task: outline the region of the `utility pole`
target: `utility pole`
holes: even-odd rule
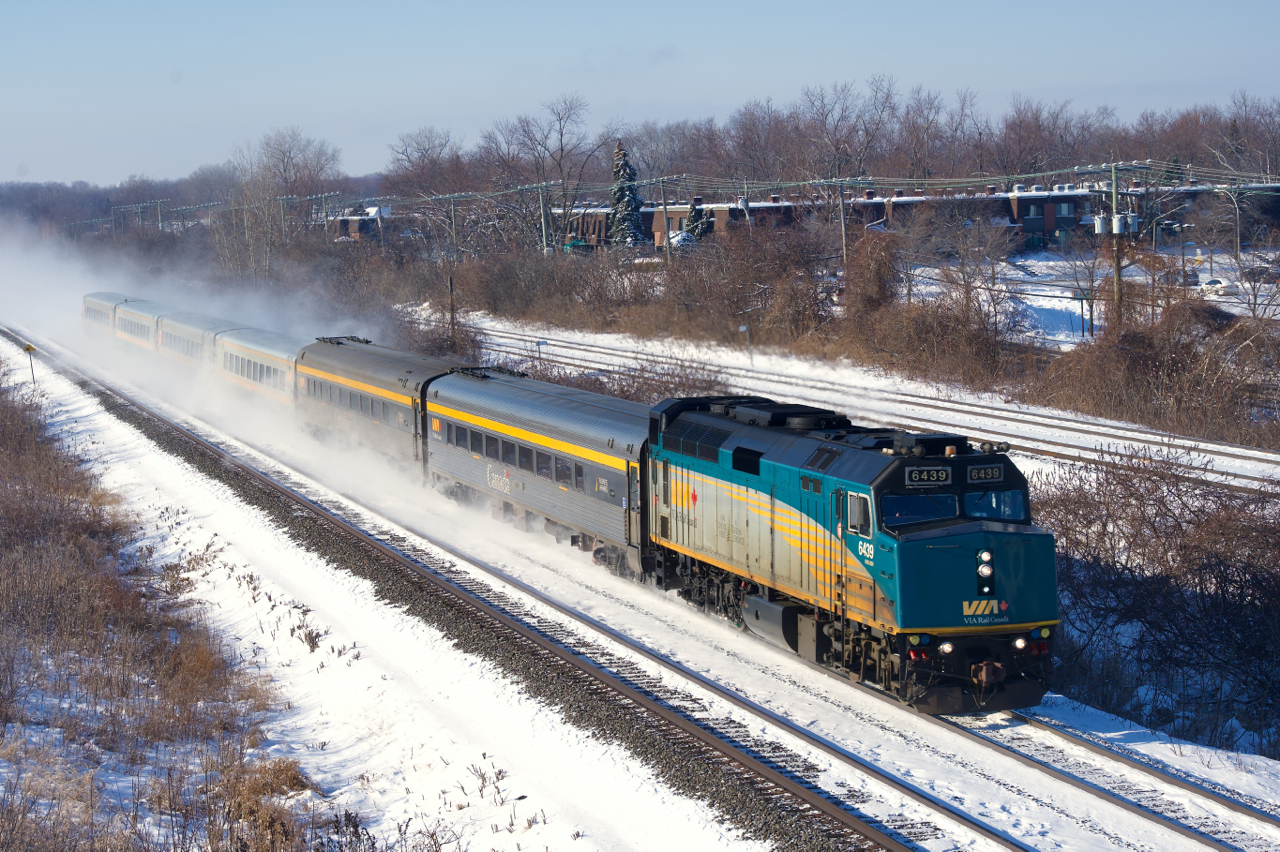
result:
[[[539,184],[538,189],[540,217],[541,222],[542,244],[542,251],[545,256],[547,252],[548,245],[547,240],[547,233],[545,209],[543,198],[543,186]]]
[[[450,334],[450,348],[451,352],[456,352],[456,313],[453,278],[450,274],[448,278],[449,292]]]
[[[669,264],[671,260],[670,237],[670,221],[668,216],[666,195],[665,192],[665,177],[659,180],[660,186],[662,210],[663,239],[666,259]]]
[[[23,350],[29,355],[29,363],[31,371],[33,387],[35,386],[36,382],[34,373],[33,358],[33,353],[36,351],[34,345],[28,344]]]
[[[457,248],[456,217],[455,204],[455,200],[451,195],[450,200],[450,215],[451,235],[453,244],[452,249],[453,258],[456,262]]]
[[[1112,217],[1111,226],[1113,241],[1114,269],[1113,291],[1114,307],[1114,323],[1117,332],[1121,330],[1124,321],[1123,313],[1121,277],[1122,272],[1119,224],[1121,220],[1118,207],[1118,191],[1117,170],[1116,163],[1111,163],[1112,187]]]
[[[846,288],[848,283],[848,264],[847,243],[846,222],[844,198],[844,187],[841,183],[838,187],[839,195],[839,209],[842,243],[842,266],[845,284]]]
[[[282,196],[279,200],[280,210],[280,217],[282,232],[282,240],[286,246],[288,242],[285,220],[284,203],[284,199]]]

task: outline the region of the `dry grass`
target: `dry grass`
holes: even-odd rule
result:
[[[290,797],[311,787],[296,761],[262,759],[255,753],[259,722],[275,702],[268,684],[238,669],[218,637],[178,595],[192,587],[189,573],[217,564],[217,551],[207,547],[178,563],[154,566],[151,548],[138,546],[138,529],[70,448],[48,434],[38,399],[13,383],[0,363],[0,653],[0,755],[12,772],[0,788],[0,849],[232,849],[243,852],[308,849],[329,831]],[[134,777],[132,795],[102,796],[106,772],[116,779]]]
[[[1257,493],[1240,493],[1216,487],[1213,475],[1194,480],[1185,477],[1184,458],[1175,452],[1143,452],[1134,459],[1115,456],[1108,465],[1033,477],[1037,522],[1055,531],[1064,629],[1059,635],[1055,688],[1073,698],[1195,742],[1280,757],[1280,673],[1267,662],[1280,654],[1280,483]]]

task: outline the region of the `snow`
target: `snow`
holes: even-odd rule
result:
[[[104,412],[98,402],[36,362],[36,379],[47,398],[52,428],[83,448],[107,488],[121,495],[144,528],[155,529],[166,506],[190,510],[181,539],[197,550],[208,540],[223,543],[222,566],[198,580],[193,596],[207,603],[208,622],[232,640],[240,658],[273,679],[285,708],[271,716],[261,750],[268,756],[295,757],[325,793],[324,808],[346,808],[365,815],[376,834],[393,838],[396,824],[414,817],[416,825],[442,822],[456,830],[470,847],[501,850],[559,848],[612,850],[758,848],[719,823],[709,808],[672,792],[617,746],[596,740],[523,694],[489,665],[455,649],[448,637],[375,599],[368,584],[297,547],[225,487],[156,448],[132,428]],[[303,618],[299,605],[311,610],[305,619],[326,633],[315,653],[288,631]],[[157,545],[157,565],[181,557],[181,544],[158,534],[144,543]],[[502,769],[501,794],[479,795],[474,766],[491,777]],[[0,340],[0,357],[17,365],[20,350]],[[118,772],[109,781],[117,790],[129,790],[127,775]]]
[[[213,539],[224,543],[224,567],[201,578],[194,596],[207,602],[209,619],[279,690],[283,708],[268,720],[265,753],[297,758],[326,795],[325,805],[361,811],[384,837],[406,819],[454,826],[472,849],[750,849],[707,808],[674,793],[620,749],[564,724],[556,713],[522,695],[490,665],[459,652],[437,631],[374,599],[367,584],[297,548],[230,492],[157,449],[76,387],[35,363],[55,428],[78,442],[105,480],[149,529],[168,506],[189,510],[180,541],[156,539],[159,563]],[[316,448],[296,435],[264,435],[234,413],[199,410],[187,420],[232,447],[231,433],[260,443],[273,458],[300,471],[317,497],[347,505],[349,512],[416,540],[416,532],[433,536],[518,580],[797,724],[1038,849],[1192,849],[1191,842],[1077,792],[1046,789],[1046,777],[1033,769],[994,763],[987,749],[945,738],[931,725],[861,693],[720,621],[695,615],[682,602],[610,576],[580,554],[545,537],[517,535],[412,483],[388,481],[374,462]],[[615,347],[619,361],[644,353],[704,360],[725,371],[759,370],[771,377],[756,388],[780,398],[831,405],[868,418],[946,418],[961,431],[982,421],[982,414],[925,409],[901,396],[906,392],[937,402],[1004,404],[1000,399],[910,382],[843,364],[821,364],[776,353],[579,333],[534,331],[549,357],[573,353],[568,344],[592,343]],[[1280,801],[1280,763],[1172,742],[1162,735],[1052,696],[1039,711],[1214,783],[1271,802]],[[714,715],[740,719],[757,736],[783,741],[823,770],[823,786],[846,784],[873,797],[866,808],[887,818],[918,809],[725,704],[708,700]],[[98,289],[129,290],[129,284],[85,278],[62,295],[57,317],[76,317],[75,294]],[[288,631],[303,615],[292,603],[308,608],[307,619],[326,634],[314,654]],[[921,843],[927,849],[989,847],[946,823],[947,836]],[[477,795],[473,765],[491,776],[501,768],[505,802]],[[1027,428],[1045,440],[1063,440],[1062,429],[1043,424]],[[19,350],[0,340],[0,357],[25,368]],[[40,330],[69,345],[75,336],[55,323]],[[241,444],[240,453],[265,469],[276,462]],[[527,333],[528,329],[484,318],[488,330]],[[111,782],[127,791],[129,778],[119,773]],[[18,285],[34,279],[6,270]],[[43,311],[55,298],[40,293]],[[1023,468],[1040,463],[1020,456]]]
[[[273,678],[289,708],[270,719],[264,748],[268,754],[297,758],[334,804],[375,816],[374,829],[388,835],[403,819],[445,820],[477,848],[646,848],[711,849],[743,845],[708,809],[671,792],[621,750],[565,725],[556,714],[521,695],[491,667],[457,651],[439,633],[373,599],[367,584],[294,547],[254,511],[109,416],[72,385],[37,366],[37,380],[49,396],[55,424],[86,445],[107,486],[127,496],[131,507],[148,522],[163,505],[190,509],[184,540],[194,543],[218,537],[228,566],[204,578],[195,594],[209,603],[211,621],[235,641],[241,655]],[[979,746],[942,740],[931,725],[864,695],[720,621],[695,615],[681,602],[612,577],[551,537],[498,535],[488,520],[418,488],[378,488],[367,460],[335,467],[330,451],[318,459],[296,435],[269,441],[270,453],[325,484],[312,486],[321,499],[359,499],[403,534],[430,534],[629,637],[856,755],[899,774],[928,793],[1040,848],[1182,849],[1188,842],[1074,791],[1055,792],[1050,800],[1027,795],[1044,787],[1043,775],[1024,767],[989,769],[991,755]],[[872,797],[867,810],[888,819],[914,807],[824,755],[793,742],[726,705],[713,708],[717,717],[739,718],[754,734],[784,742],[823,769],[823,786],[847,785]],[[1280,797],[1280,765],[1218,753],[1197,775],[1274,800]],[[307,606],[310,623],[327,632],[315,654],[287,631],[300,616],[289,600]],[[505,803],[478,796],[471,767],[504,772]],[[921,843],[924,848],[982,848],[982,842],[947,824],[945,837]],[[268,468],[272,461],[244,447],[243,454]],[[12,360],[18,352],[4,343],[0,356]],[[1088,716],[1076,714],[1071,723],[1088,726]],[[1114,730],[1114,723],[1097,725],[1101,735]],[[234,444],[214,427],[200,428]]]

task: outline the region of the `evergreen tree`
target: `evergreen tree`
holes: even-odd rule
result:
[[[691,202],[685,222],[684,231],[689,234],[696,240],[700,241],[711,228],[713,221],[705,216],[700,206]]]
[[[628,154],[619,141],[614,152],[612,176],[614,184],[611,193],[611,206],[609,240],[612,245],[638,246],[647,242],[643,231],[640,213],[642,202],[636,186],[637,171],[630,163]]]

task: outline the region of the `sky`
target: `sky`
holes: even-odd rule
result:
[[[807,87],[891,74],[902,91],[918,85],[947,94],[970,88],[988,113],[1002,113],[1012,94],[1048,101],[1071,100],[1076,107],[1112,106],[1121,117],[1228,100],[1237,89],[1268,99],[1280,96],[1271,36],[1280,22],[1280,4],[1264,0],[1140,3],[889,2],[780,0],[566,4],[477,0],[468,3],[400,0],[284,2],[221,0],[215,3],[102,2],[13,3],[4,6],[0,46],[0,181],[118,183],[135,174],[161,180],[185,176],[201,165],[226,161],[235,149],[276,128],[293,126],[342,150],[342,170],[356,176],[382,170],[397,136],[428,125],[449,130],[467,146],[496,120],[534,112],[558,95],[577,92],[591,104],[590,122],[725,118],[751,98],[789,104]]]

